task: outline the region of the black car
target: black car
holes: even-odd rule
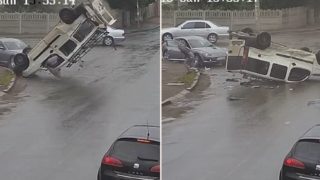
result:
[[[306,132],[295,144],[284,160],[279,179],[282,180],[320,180],[320,124],[313,127]]]
[[[160,180],[160,130],[159,126],[136,125],[128,129],[124,132],[118,137],[104,156],[102,160],[97,179],[101,180]]]
[[[16,72],[20,72],[27,68],[29,64],[28,62],[29,62],[27,55],[26,55],[30,49],[25,43],[18,39],[10,38],[0,38],[0,66],[2,66],[13,69]]]

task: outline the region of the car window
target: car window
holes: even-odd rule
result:
[[[114,145],[112,150],[111,155],[122,160],[133,162],[137,161],[137,159],[150,161],[159,162],[160,158],[160,143],[151,143],[139,142],[135,139],[129,139],[131,140],[123,139],[125,140],[119,139],[121,140],[116,141]]]
[[[292,68],[289,75],[288,80],[291,81],[301,81],[308,77],[309,75],[310,77],[310,71],[304,69],[298,68]]]
[[[272,67],[270,76],[274,78],[283,79],[285,79],[287,73],[287,69],[289,69],[285,66],[277,64],[273,64]]]
[[[178,46],[178,42],[176,41],[169,40],[168,42],[167,40],[167,46],[172,47]]]
[[[269,69],[270,63],[265,61],[262,61],[257,59],[249,58],[247,63],[245,67],[246,70],[256,73],[264,75],[267,75]]]
[[[207,27],[205,26],[207,25],[203,22],[195,22],[195,28],[199,29]]]
[[[77,44],[71,40],[69,40],[62,46],[61,46],[59,50],[66,56],[69,56],[74,50],[77,46]]]
[[[18,41],[5,41],[3,42],[5,46],[8,50],[21,50],[27,47],[27,45],[22,42]]]
[[[186,23],[186,24],[182,26],[182,29],[194,29],[195,27],[195,22],[188,22],[190,23]]]
[[[320,160],[320,145],[319,140],[301,140],[296,144],[294,152],[294,156],[298,158],[304,159],[317,160],[317,161]]]
[[[206,40],[190,39],[189,42],[191,47],[193,48],[208,47],[213,47],[213,46],[210,42]]]
[[[209,24],[205,23],[206,27],[207,28],[211,28],[211,26]]]
[[[0,41],[0,49],[5,49],[5,48],[4,44]]]
[[[82,42],[94,28],[95,26],[92,22],[92,21],[88,19],[89,20],[87,20],[82,24],[81,25],[78,30],[77,30],[73,36],[76,39],[80,42]]]

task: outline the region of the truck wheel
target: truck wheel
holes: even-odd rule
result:
[[[77,17],[76,13],[73,9],[69,8],[64,8],[59,11],[59,16],[63,23],[64,22],[66,24],[71,24],[75,21]]]
[[[19,74],[23,71],[28,68],[29,64],[29,62],[28,57],[24,54],[18,54],[16,55],[12,58],[10,66],[14,72]]]
[[[262,50],[266,49],[266,48],[270,47],[271,43],[271,36],[270,34],[266,32],[263,32],[257,35],[257,37],[256,42],[257,40],[257,48],[261,49]]]
[[[316,59],[319,65],[320,65],[320,49],[316,54]]]

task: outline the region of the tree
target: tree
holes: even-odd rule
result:
[[[116,9],[131,10],[135,10],[137,5],[137,0],[106,0],[104,0],[108,2],[111,8]],[[141,8],[145,7],[154,2],[156,1],[154,0],[138,0],[139,1],[139,5]]]

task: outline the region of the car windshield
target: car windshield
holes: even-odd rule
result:
[[[21,50],[27,47],[27,45],[21,41],[5,41],[3,42],[7,49],[10,50]]]
[[[174,40],[168,40],[167,43],[168,46],[171,47],[178,46],[178,42]]]
[[[193,48],[209,47],[214,47],[214,45],[210,43],[210,42],[206,40],[190,39],[189,42],[190,46]]]
[[[320,160],[320,145],[319,140],[302,140],[297,143],[295,149],[294,156],[298,158],[312,160],[316,161]]]
[[[185,22],[183,22],[179,23],[174,27],[178,27],[183,23]]]
[[[119,140],[114,144],[113,149],[111,155],[122,160],[133,162],[134,162],[139,159],[139,160],[150,161],[159,162],[160,156],[160,148],[159,143],[151,143],[139,142],[135,139],[127,139],[123,140]]]

